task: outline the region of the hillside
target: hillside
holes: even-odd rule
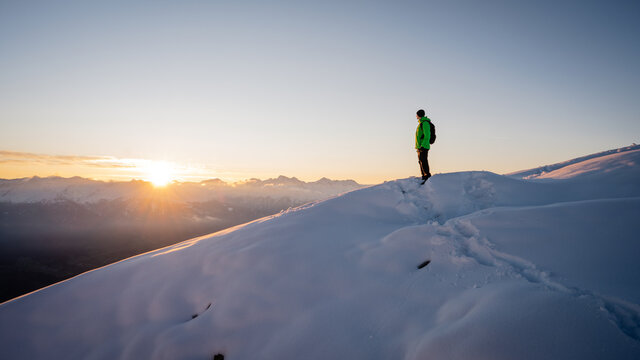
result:
[[[465,172],[434,175],[422,188],[416,178],[398,180],[358,190],[135,257],[84,274],[0,305],[0,347],[8,359],[209,359],[220,352],[227,359],[602,359],[640,359],[640,299],[638,223],[640,216],[640,149],[596,155],[549,169],[543,179],[538,172],[506,176],[485,172]]]
[[[606,172],[607,162],[602,160],[611,159],[615,161],[622,159],[617,155],[623,152],[640,150],[640,145],[634,144],[629,146],[588,155],[562,162],[522,171],[506,174],[509,176],[517,178],[529,179],[544,178],[554,178],[571,177],[571,175],[564,176],[560,174],[575,169],[581,169],[583,171]],[[599,169],[591,168],[593,164],[598,164],[603,167]]]

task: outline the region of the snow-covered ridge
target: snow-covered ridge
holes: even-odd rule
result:
[[[639,152],[627,151],[615,154],[615,161],[605,156],[585,160],[591,171],[573,171],[567,179],[525,180],[484,172],[465,172],[435,175],[422,187],[416,178],[393,181],[348,193],[221,232],[191,240],[107,266],[0,305],[0,347],[7,358],[130,359],[210,359],[219,352],[229,359],[473,359],[640,359],[640,270],[637,220],[640,216]],[[627,165],[608,168],[612,163]]]
[[[597,163],[604,157],[611,156],[615,158],[617,154],[629,151],[635,151],[640,150],[640,145],[633,144],[629,146],[596,153],[580,157],[566,161],[550,165],[547,165],[531,169],[519,171],[507,174],[505,175],[517,178],[527,179],[544,178],[557,178],[570,177],[571,175],[560,170],[566,168],[582,169],[584,171],[590,171],[584,167],[584,163],[588,160],[594,160],[590,163]]]
[[[204,202],[224,196],[245,197],[263,197],[282,198],[286,197],[299,201],[312,201],[322,199],[362,187],[353,180],[332,180],[325,178],[312,182],[305,182],[293,177],[280,176],[276,178],[264,180],[252,179],[243,182],[227,183],[219,179],[212,179],[199,182],[174,182],[159,190],[154,188],[151,183],[139,180],[134,180],[127,182],[103,181],[94,180],[78,177],[67,178],[59,177],[49,177],[43,178],[37,177],[14,179],[0,179],[0,202],[23,203],[61,201],[68,200],[80,203],[93,203],[105,200],[126,200],[136,198],[149,198],[158,197],[160,192],[164,198],[178,203],[191,202]]]

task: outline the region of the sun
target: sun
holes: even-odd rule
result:
[[[147,166],[146,173],[147,180],[151,182],[155,187],[163,187],[169,184],[173,179],[172,168],[168,163],[164,162],[154,161]]]

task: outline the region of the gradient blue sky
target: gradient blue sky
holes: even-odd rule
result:
[[[594,152],[623,146],[640,141],[640,1],[121,1],[0,1],[0,150],[70,156],[105,156],[169,161],[209,169],[211,176],[232,179],[286,175],[313,181],[319,177],[352,178],[365,184],[419,174],[413,141],[416,109],[424,107],[438,128],[438,139],[430,154],[433,172],[487,170],[503,173],[559,161]]]

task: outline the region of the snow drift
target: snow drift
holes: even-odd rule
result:
[[[639,359],[640,355],[640,265],[636,258],[640,251],[640,149],[631,148],[555,167],[544,176],[503,176],[485,172],[466,172],[436,175],[420,188],[417,178],[399,180],[359,190],[326,201],[313,203],[241,226],[144,254],[79,276],[0,305],[0,348],[8,359],[64,358],[69,359],[210,359],[219,352],[229,359],[606,359]]]

